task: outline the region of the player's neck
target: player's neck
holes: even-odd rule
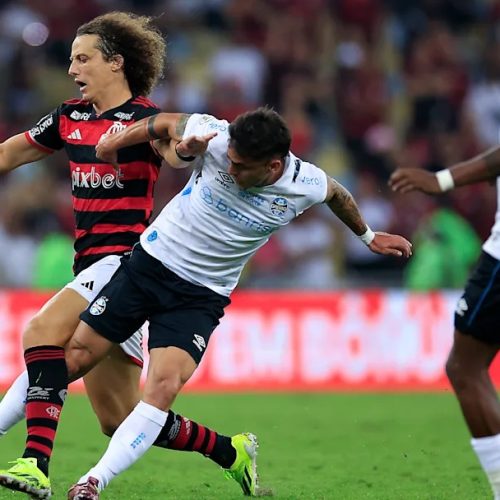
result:
[[[132,94],[128,86],[123,86],[118,89],[113,86],[109,89],[105,89],[96,99],[93,103],[93,106],[97,114],[99,115],[109,110],[117,107],[121,105],[131,98]]]

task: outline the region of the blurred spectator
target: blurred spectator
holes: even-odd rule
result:
[[[486,0],[206,0],[133,0],[45,1],[23,0],[0,2],[0,139],[26,129],[41,112],[59,103],[61,96],[79,95],[67,73],[69,49],[75,27],[104,10],[130,10],[155,16],[168,41],[168,61],[165,77],[152,97],[166,111],[211,113],[229,120],[241,112],[265,103],[282,113],[292,128],[294,153],[315,162],[356,193],[367,221],[377,230],[389,229],[408,236],[414,232],[421,218],[434,208],[432,201],[415,195],[404,197],[387,192],[384,182],[396,164],[436,170],[466,158],[485,147],[500,143],[500,1]],[[403,269],[391,259],[376,260],[352,234],[324,225],[321,211],[314,211],[266,247],[266,253],[257,254],[246,278],[249,285],[260,283],[271,286],[343,286],[361,286],[377,283],[383,273],[386,284],[402,285]],[[72,216],[67,192],[68,170],[65,160],[55,156],[50,158],[50,175],[42,180],[35,174],[10,175],[0,179],[0,194],[16,193],[15,201],[3,202],[0,212],[0,248],[19,247],[15,255],[0,254],[0,284],[4,286],[29,286],[33,277],[32,263],[41,241],[55,233],[68,233]],[[485,184],[455,191],[449,198],[450,207],[462,216],[482,238],[490,227],[496,201],[493,190]],[[185,185],[188,172],[164,168],[156,190],[156,206],[161,206]],[[307,272],[309,255],[316,255],[324,273]],[[11,265],[11,260],[20,258],[26,265]],[[308,230],[318,241],[307,238]]]
[[[445,208],[440,208],[428,215],[421,223],[412,239],[414,243],[414,256],[406,267],[404,284],[408,289],[422,291],[444,288],[460,288],[466,280],[472,266],[476,261],[481,249],[481,242],[469,224],[453,211]]]
[[[72,270],[74,253],[72,239],[66,234],[54,232],[50,233],[43,237],[37,248],[34,258],[34,270],[32,283],[32,287],[36,289],[49,290],[56,290],[60,289],[73,280],[73,274]]]

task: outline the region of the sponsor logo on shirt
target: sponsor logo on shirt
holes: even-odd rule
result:
[[[208,122],[214,120],[214,117],[210,115],[206,115],[206,113],[204,116],[203,114],[199,120],[199,124],[203,124]]]
[[[213,130],[217,130],[223,132],[227,130],[227,126],[221,123],[213,122],[215,123],[210,123],[208,126],[209,129]]]
[[[251,218],[232,206],[230,202],[219,197],[214,197],[212,190],[207,186],[203,186],[200,191],[200,195],[203,202],[219,213],[224,215],[229,219],[250,229],[252,229],[260,233],[266,234],[272,232],[272,227],[264,224],[256,220]]]
[[[71,173],[72,185],[72,189],[79,188],[97,188],[101,187],[105,189],[111,189],[116,187],[123,190],[124,186],[118,176],[113,173],[109,173],[101,174],[96,171],[96,167],[93,166],[89,172],[83,172],[79,166]]]
[[[317,177],[312,177],[302,176],[301,178],[300,176],[300,181],[302,184],[311,185],[316,185],[316,186],[320,185],[320,179]]]
[[[134,112],[130,113],[118,112],[113,115],[120,120],[131,121],[134,114]]]
[[[70,114],[70,118],[76,121],[86,121],[90,119],[91,115],[91,113],[86,112],[82,113],[76,110],[75,110]]]
[[[51,115],[47,115],[38,122],[37,125],[30,130],[30,133],[32,137],[42,134],[45,130],[53,124],[53,116]]]
[[[260,195],[243,190],[238,191],[238,196],[248,203],[252,205],[252,206],[259,207],[264,203],[265,199],[261,196]]]

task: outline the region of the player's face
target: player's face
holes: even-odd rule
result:
[[[272,183],[273,173],[273,163],[280,160],[273,160],[265,162],[245,159],[240,156],[233,147],[229,146],[228,148],[227,155],[230,164],[228,172],[233,178],[238,186],[243,189],[248,189],[252,187],[258,187],[267,185]]]
[[[98,37],[97,35],[83,35],[75,38],[73,42],[70,59],[71,63],[67,73],[74,78],[75,83],[79,86],[82,98],[94,104],[99,101],[101,94],[105,92],[109,93],[110,88],[116,80],[116,62],[105,60],[101,51],[96,48]]]

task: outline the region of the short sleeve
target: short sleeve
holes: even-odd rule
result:
[[[225,120],[220,120],[211,115],[205,114],[192,114],[187,122],[183,136],[185,138],[194,135],[205,135],[213,132],[224,133],[228,131],[229,123]]]
[[[298,213],[301,213],[308,208],[316,204],[322,203],[326,200],[328,182],[327,175],[323,170],[312,164],[307,162],[302,162],[302,167],[296,181],[297,185],[301,186],[301,191],[306,195],[298,200],[297,207]]]
[[[52,151],[62,149],[64,146],[64,142],[61,137],[59,129],[60,115],[60,108],[57,108],[39,120],[35,126],[26,132],[26,136],[30,143],[41,149]]]

